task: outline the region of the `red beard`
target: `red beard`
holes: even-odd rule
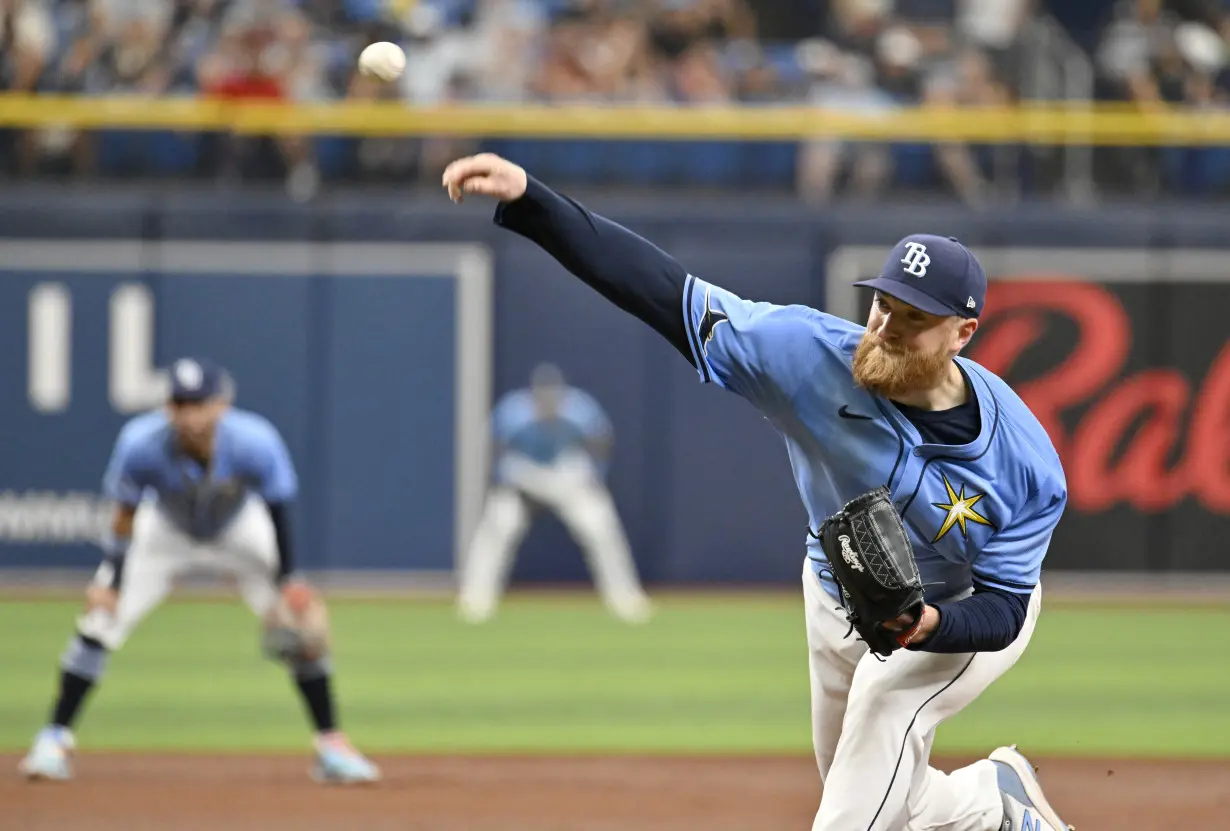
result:
[[[937,386],[943,379],[951,358],[946,348],[930,354],[907,350],[891,350],[884,347],[869,333],[865,333],[856,349],[853,360],[853,372],[855,383],[862,388],[890,399]]]

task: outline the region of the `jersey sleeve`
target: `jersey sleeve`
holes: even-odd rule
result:
[[[260,493],[265,502],[287,502],[293,500],[298,495],[298,480],[296,471],[288,449],[282,436],[270,423],[255,438],[259,443],[259,457]]]
[[[611,424],[607,415],[599,403],[589,394],[577,391],[574,399],[571,416],[579,431],[588,439],[601,438],[610,435],[612,429]]]
[[[1053,532],[1066,506],[1067,496],[1063,489],[1050,489],[1028,503],[1024,511],[1007,526],[994,535],[973,563],[972,570],[977,581],[990,587],[1021,594],[1031,593],[1039,581],[1042,564],[1048,549]]]
[[[130,507],[135,507],[141,500],[144,489],[148,483],[148,477],[140,462],[141,437],[130,425],[122,429],[115,442],[103,479],[102,489],[104,497],[108,498]]]
[[[750,301],[689,275],[684,294],[683,312],[694,362],[702,381],[714,383],[745,398],[766,413],[776,413],[787,405],[814,365],[819,348],[812,310],[801,306],[781,306],[769,303]]]

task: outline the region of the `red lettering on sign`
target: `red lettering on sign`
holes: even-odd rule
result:
[[[1204,506],[1212,511],[1230,514],[1230,340],[1226,341],[1212,365],[1195,403],[1188,439],[1189,474],[1197,484],[1194,489]]]
[[[1115,295],[1098,285],[1040,275],[1024,281],[1018,275],[1013,281],[992,283],[988,290],[989,330],[976,341],[972,357],[997,374],[1006,374],[1026,348],[1046,334],[1046,313],[1060,313],[1078,325],[1078,344],[1062,362],[1041,378],[1018,384],[1015,388],[1048,432],[1063,461],[1068,480],[1070,505],[1082,511],[1099,512],[1124,502],[1141,511],[1162,511],[1191,496],[1212,512],[1230,513],[1230,341],[1224,346],[1195,397],[1189,380],[1175,368],[1152,368],[1128,377],[1120,377],[1131,343],[1131,324]],[[1066,410],[1084,404],[1091,405],[1069,434],[1060,417]]]
[[[1167,457],[1182,438],[1181,420],[1191,394],[1186,380],[1170,369],[1153,369],[1138,374],[1113,387],[1095,403],[1075,429],[1065,466],[1070,466],[1070,490],[1081,497],[1074,503],[1086,511],[1101,511],[1125,500],[1140,510],[1161,510],[1172,505],[1184,496],[1187,489],[1183,465],[1171,470],[1166,469]],[[1131,425],[1144,420],[1118,459],[1111,459],[1115,449],[1122,446]]]

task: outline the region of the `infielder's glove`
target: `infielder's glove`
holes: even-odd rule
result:
[[[294,664],[317,660],[325,656],[329,647],[329,626],[326,608],[322,599],[305,583],[287,588],[262,623],[261,634],[261,649],[264,655],[272,660]]]
[[[880,487],[852,500],[839,512],[825,520],[817,535],[842,594],[848,621],[873,652],[886,657],[901,647],[900,633],[884,626],[903,615],[910,615],[915,624],[920,620],[924,607],[924,594],[909,538],[887,488]]]

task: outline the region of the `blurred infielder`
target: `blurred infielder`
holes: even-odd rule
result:
[[[491,618],[506,584],[515,550],[529,527],[532,511],[539,507],[551,511],[561,519],[584,552],[602,600],[614,614],[629,622],[643,622],[651,613],[650,602],[643,591],[613,499],[604,483],[612,440],[610,420],[596,400],[583,391],[567,385],[557,367],[545,363],[534,370],[529,388],[506,393],[494,409],[492,419],[496,450],[494,481],[464,564],[458,606],[464,618],[475,623]]]
[[[866,327],[802,306],[751,302],[688,274],[682,265],[650,243],[527,177],[524,169],[488,153],[455,161],[443,175],[451,199],[473,192],[498,198],[495,222],[535,242],[602,295],[653,327],[693,364],[701,378],[744,397],[763,413],[783,437],[810,524],[803,578],[812,696],[813,745],[824,788],[813,831],[1051,831],[1065,826],[1046,799],[1032,767],[1014,747],[1000,747],[987,758],[946,775],[928,764],[935,728],[962,710],[1017,661],[1031,638],[1040,611],[1040,567],[1067,500],[1066,480],[1055,450],[1039,423],[1003,380],[959,354],[977,328],[985,297],[986,274],[971,253],[953,238],[911,234],[893,247],[879,276],[862,284],[876,289]]]
[[[87,693],[101,680],[111,654],[120,648],[141,620],[167,597],[176,578],[194,569],[232,573],[245,602],[262,620],[262,644],[267,655],[287,663],[316,729],[313,777],[324,782],[351,783],[377,781],[380,770],[353,748],[336,724],[328,658],[328,624],[322,599],[294,574],[289,514],[298,490],[297,474],[278,429],[262,416],[230,406],[234,387],[228,373],[210,362],[182,358],[171,366],[171,396],[165,408],[133,417],[120,431],[104,478],[103,491],[117,506],[103,561],[87,591],[87,608],[61,657],[60,686],[49,724],[40,731],[19,769],[31,779],[68,779],[74,740],[71,729]]]

